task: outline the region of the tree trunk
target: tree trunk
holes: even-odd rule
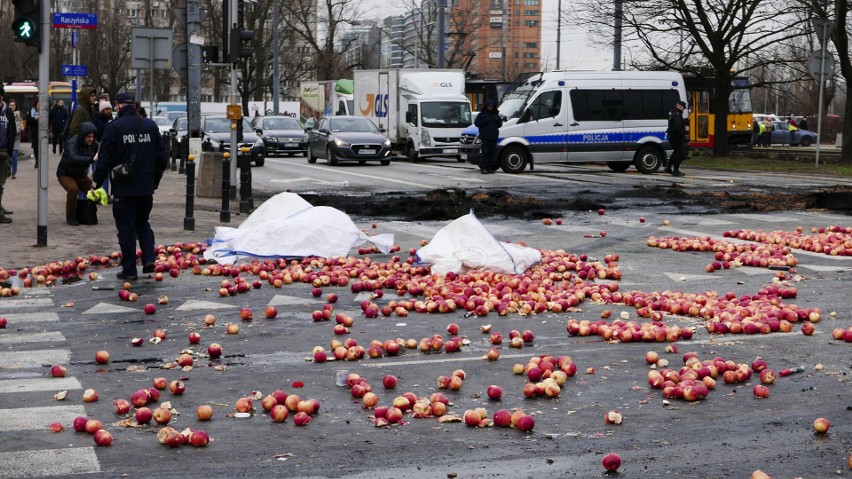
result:
[[[844,111],[845,112],[842,130],[842,148],[840,162],[843,163],[852,163],[852,95],[847,90]]]
[[[715,85],[712,100],[712,110],[715,114],[714,125],[713,157],[723,157],[727,156],[729,152],[727,120],[729,106],[728,101],[732,89],[731,84],[731,79],[729,75],[719,75],[715,80]]]

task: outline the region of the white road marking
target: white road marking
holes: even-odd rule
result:
[[[308,305],[317,304],[321,302],[321,300],[310,298],[298,297],[283,295],[276,295],[269,301],[268,305],[274,306],[301,305]]]
[[[51,449],[27,451],[20,451],[0,453],[0,477],[7,479],[41,477],[45,476],[66,477],[73,474],[97,473],[101,471],[99,462],[93,447],[81,447],[77,448]]]
[[[47,312],[39,312],[37,313],[20,313],[4,314],[3,316],[8,320],[10,324],[22,324],[38,322],[50,322],[59,321],[59,317],[57,313]]]
[[[41,332],[39,333],[24,333],[16,334],[14,333],[0,336],[0,344],[17,344],[24,343],[47,342],[55,342],[66,341],[64,335],[60,332]]]
[[[140,309],[133,308],[115,304],[103,303],[99,303],[81,314],[85,315],[96,314],[125,313],[137,313],[141,311]]]
[[[188,300],[175,310],[181,311],[226,309],[231,308],[236,308],[236,306],[223,303],[199,300]]]
[[[665,275],[674,281],[700,281],[710,279],[716,277],[712,275],[692,274],[688,274],[672,272],[664,272]]]
[[[829,266],[815,265],[799,264],[795,267],[800,268],[804,268],[816,271],[829,272],[845,271],[849,271],[851,268],[847,266]]]
[[[70,359],[70,352],[67,350],[34,350],[24,352],[20,351],[10,352],[0,352],[0,371],[12,369],[35,368],[53,364],[68,363]]]
[[[52,307],[54,304],[52,299],[44,298],[29,298],[25,299],[17,299],[0,302],[0,312],[11,311],[17,311],[26,308],[41,308]]]
[[[66,406],[55,406],[24,408],[0,409],[0,432],[12,431],[35,430],[44,429],[46,434],[49,433],[47,427],[51,422],[60,422],[68,427],[72,424],[74,419],[79,416],[86,416],[85,406],[80,405],[70,405]]]
[[[63,378],[49,378],[27,379],[0,380],[0,393],[16,393],[42,391],[56,391],[78,389],[83,389],[80,383],[75,377],[67,377]]]
[[[420,188],[424,188],[424,184],[420,183],[395,179],[381,176],[364,174],[352,172],[350,169],[345,172],[347,177],[359,177],[368,179],[375,183],[396,183],[408,186]],[[319,166],[300,164],[299,167],[319,170],[322,171],[332,171],[341,172],[331,167]]]
[[[388,367],[394,367],[403,365],[435,364],[456,362],[485,361],[482,356],[468,357],[470,356],[454,356],[451,354],[441,354],[442,358],[401,361],[394,361],[388,357],[388,362],[378,363],[362,364],[363,367],[373,367],[377,368]],[[501,354],[500,359],[517,358],[528,358],[535,355],[534,353],[520,353],[516,354]]]

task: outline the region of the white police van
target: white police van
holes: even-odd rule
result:
[[[557,71],[526,74],[504,94],[498,111],[505,117],[498,142],[499,165],[506,173],[520,173],[529,165],[546,162],[606,162],[612,170],[621,172],[633,165],[644,174],[656,172],[672,152],[666,133],[669,111],[680,101],[687,101],[682,75],[675,72],[643,71],[619,71],[601,72],[579,71]],[[478,138],[474,141],[468,132],[463,153],[471,163],[478,163]]]

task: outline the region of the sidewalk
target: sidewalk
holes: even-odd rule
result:
[[[49,153],[48,192],[47,247],[37,247],[37,217],[38,177],[30,144],[20,146],[17,179],[7,178],[3,200],[3,207],[14,212],[11,216],[14,222],[0,225],[0,267],[6,269],[36,266],[59,260],[73,259],[78,256],[86,257],[91,254],[106,255],[118,250],[117,233],[110,205],[98,207],[98,225],[68,226],[65,220],[65,205],[66,191],[59,185],[55,171],[61,155]],[[203,241],[214,236],[214,226],[223,225],[237,227],[247,215],[239,215],[239,201],[231,201],[231,223],[219,222],[220,198],[195,198],[195,231],[183,230],[186,199],[186,176],[167,169],[154,196],[154,205],[150,218],[157,245],[161,244],[168,245],[177,242]]]

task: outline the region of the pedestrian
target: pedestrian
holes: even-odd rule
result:
[[[39,144],[38,137],[40,108],[39,107],[39,100],[37,99],[33,102],[29,119],[27,123],[27,127],[29,130],[29,137],[34,157],[37,161],[38,157]]]
[[[64,148],[64,134],[68,120],[69,115],[67,110],[65,109],[63,100],[59,99],[50,111],[48,120],[50,129],[53,154],[57,154],[57,148],[58,146],[60,156],[63,152]]]
[[[801,130],[809,130],[809,126],[806,117],[802,117],[798,125],[800,129]]]
[[[760,137],[760,126],[761,122],[757,121],[753,121],[752,128],[751,146],[754,147],[759,146],[758,142]]]
[[[78,134],[80,126],[85,122],[93,122],[96,103],[97,103],[97,94],[95,89],[90,87],[86,87],[81,89],[78,99],[78,104],[71,115],[70,122],[65,137],[69,138]]]
[[[153,204],[153,195],[167,166],[168,157],[164,141],[155,122],[138,116],[133,97],[130,93],[121,93],[114,97],[119,117],[106,125],[94,172],[94,189],[103,184],[109,174],[116,166],[129,164],[130,175],[126,178],[111,178],[113,201],[113,216],[116,222],[118,242],[122,253],[121,270],[116,277],[120,280],[137,280],[136,243],[138,239],[144,273],[152,273],[155,267],[154,234],[148,221]]]
[[[68,225],[75,226],[79,225],[76,214],[77,208],[78,195],[81,191],[88,192],[92,187],[92,181],[88,174],[89,167],[95,162],[94,158],[98,150],[98,143],[96,139],[96,126],[90,122],[84,122],[79,129],[79,133],[68,140],[58,165],[56,174],[60,184],[66,191],[66,221]]]
[[[112,106],[109,101],[101,100],[98,104],[98,112],[94,117],[93,122],[97,129],[96,139],[100,141],[102,139],[104,130],[107,124],[113,120],[112,110]]]
[[[758,128],[758,135],[755,146],[764,146],[765,141],[766,129],[766,121],[759,121],[755,122]]]
[[[487,99],[483,108],[477,116],[474,123],[479,129],[479,136],[481,143],[479,165],[481,174],[492,174],[497,170],[498,166],[496,158],[496,147],[499,136],[499,129],[503,123],[498,110],[493,99]]]
[[[791,114],[790,119],[788,124],[789,138],[789,144],[791,147],[794,146],[795,141],[796,133],[799,130],[798,125],[793,114]]]
[[[147,114],[146,110],[138,100],[134,104],[136,108],[137,112],[138,115],[143,118],[147,118]]]
[[[674,108],[669,111],[668,126],[666,133],[669,141],[672,147],[672,153],[664,171],[677,177],[684,176],[679,170],[680,165],[685,157],[686,151],[686,142],[685,138],[686,132],[686,124],[683,115],[687,104],[683,101],[678,101]]]
[[[23,130],[23,120],[19,111],[15,99],[10,99],[8,103],[8,108],[12,111],[14,119],[16,132],[12,155],[11,172],[11,178],[16,180],[16,175],[18,164],[18,160],[22,134]]]
[[[762,135],[763,136],[762,145],[765,147],[770,147],[772,142],[772,132],[774,129],[773,124],[771,118],[767,116],[763,121],[765,129]]]
[[[2,202],[3,194],[6,180],[11,171],[11,159],[14,147],[16,133],[14,115],[4,100],[5,93],[2,82],[0,82],[0,224],[12,223],[12,219],[7,216],[13,212],[2,207]]]

